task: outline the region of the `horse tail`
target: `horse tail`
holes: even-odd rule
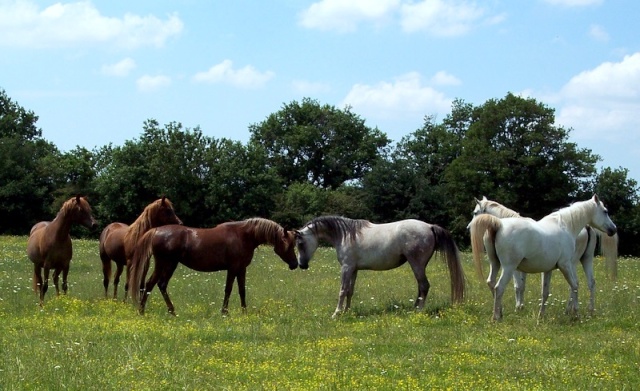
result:
[[[435,239],[435,249],[442,257],[448,267],[450,276],[452,301],[454,303],[459,303],[464,300],[465,292],[465,284],[466,282],[460,256],[457,245],[455,243],[449,231],[437,225],[432,225],[431,229]]]
[[[596,230],[600,238],[600,242],[601,252],[605,259],[606,269],[611,278],[615,281],[617,278],[617,268],[618,248],[619,236],[616,234],[610,237]]]
[[[482,261],[482,255],[484,247],[484,243],[483,239],[486,232],[489,245],[490,257],[496,257],[491,259],[497,259],[497,255],[495,252],[495,235],[502,226],[501,220],[499,218],[486,214],[482,214],[475,217],[470,224],[470,234],[473,258],[477,274],[483,280]]]
[[[140,287],[148,269],[148,265],[152,254],[152,245],[156,230],[155,228],[146,232],[139,240],[135,246],[133,255],[128,266],[129,270],[129,278],[128,280],[130,293],[135,304],[140,302]]]

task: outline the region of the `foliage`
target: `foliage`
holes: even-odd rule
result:
[[[454,217],[450,228],[461,234],[467,224],[474,197],[486,196],[518,210],[522,215],[538,219],[582,196],[579,190],[584,188],[583,183],[588,182],[595,172],[595,164],[600,158],[587,149],[581,149],[574,143],[568,141],[569,130],[554,125],[554,110],[531,98],[521,98],[510,93],[501,100],[491,99],[472,110],[464,109],[464,115],[471,115],[466,122],[469,126],[461,143],[462,152],[445,170],[444,174],[451,202],[451,212]],[[453,117],[460,117],[454,111]]]
[[[590,318],[582,306],[579,320],[573,321],[565,314],[566,282],[558,274],[552,280],[547,318],[537,321],[536,314],[540,292],[538,275],[529,276],[525,310],[515,313],[512,290],[505,297],[505,320],[499,324],[490,321],[492,297],[484,282],[470,277],[466,303],[452,307],[449,301],[448,269],[441,262],[432,262],[426,269],[432,285],[423,312],[413,311],[416,283],[409,266],[383,272],[362,271],[358,276],[351,312],[331,320],[339,288],[339,269],[334,249],[319,248],[309,269],[289,271],[268,246],[258,248],[247,274],[248,310],[242,313],[235,291],[228,316],[219,313],[224,290],[225,272],[199,273],[182,266],[177,269],[168,290],[178,304],[176,317],[169,316],[159,291],[152,291],[145,316],[139,316],[132,304],[104,298],[97,240],[74,240],[74,256],[69,277],[70,286],[68,296],[48,296],[42,309],[31,289],[31,269],[25,255],[26,237],[0,237],[0,346],[0,390],[116,390],[200,389],[241,390],[285,389],[290,390],[362,389],[549,390],[636,389],[640,386],[640,342],[637,337],[640,262],[635,258],[622,258],[618,282],[606,279],[603,259],[596,258],[595,270],[598,281],[597,314]],[[473,273],[469,254],[463,253],[467,273]]]
[[[268,153],[269,161],[286,184],[308,182],[322,188],[335,189],[347,181],[361,179],[377,159],[389,142],[386,136],[377,129],[372,129],[366,126],[363,120],[347,107],[343,110],[327,105],[322,106],[316,101],[306,98],[300,103],[295,101],[286,105],[278,112],[270,115],[263,122],[249,126],[251,142],[263,145]]]

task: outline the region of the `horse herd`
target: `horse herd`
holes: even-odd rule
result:
[[[268,244],[289,267],[306,269],[321,241],[327,242],[336,250],[341,269],[341,288],[334,317],[349,309],[359,270],[389,270],[406,263],[410,265],[418,285],[418,294],[415,305],[418,310],[423,308],[430,287],[425,268],[435,252],[445,261],[450,274],[452,303],[462,302],[465,295],[465,278],[458,248],[450,233],[440,226],[412,219],[382,224],[336,216],[323,216],[312,219],[299,230],[287,230],[275,222],[262,218],[223,223],[212,228],[195,228],[184,226],[177,216],[169,199],[163,197],[148,205],[131,225],[115,222],[105,227],[100,236],[99,252],[103,267],[105,297],[107,298],[113,263],[117,266],[113,276],[113,297],[116,298],[121,274],[127,269],[123,300],[127,300],[131,286],[131,296],[140,313],[144,313],[146,303],[153,288],[157,285],[171,314],[175,314],[174,306],[167,292],[167,286],[179,263],[200,272],[227,271],[222,312],[226,314],[233,285],[236,279],[242,308],[246,309],[246,271],[258,246]],[[578,308],[576,263],[582,263],[591,294],[589,310],[594,311],[594,294],[593,259],[597,238],[602,236],[601,247],[610,265],[614,265],[617,254],[616,228],[602,202],[595,194],[591,199],[575,203],[537,221],[521,217],[518,213],[488,199],[477,200],[472,220],[469,224],[473,257],[477,272],[482,276],[482,256],[485,250],[490,262],[490,272],[487,281],[494,298],[493,320],[502,318],[502,297],[506,286],[513,276],[516,292],[516,308],[522,308],[526,273],[543,273],[542,300],[539,315],[543,315],[548,294],[551,273],[555,268],[560,270],[570,286],[570,296],[566,311],[576,316]],[[67,279],[72,252],[72,244],[69,232],[74,223],[93,229],[97,225],[88,202],[84,197],[76,196],[65,202],[52,222],[38,222],[31,230],[27,246],[27,255],[34,265],[33,286],[42,307],[48,287],[49,274],[53,269],[53,282],[59,295],[59,276],[62,272],[62,290],[67,293]],[[155,261],[153,272],[147,280],[152,255]]]

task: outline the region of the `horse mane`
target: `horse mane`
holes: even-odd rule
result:
[[[560,209],[547,216],[550,217],[556,217],[560,223],[566,226],[570,231],[579,232],[586,225],[584,221],[585,217],[594,206],[590,199],[586,201],[580,201],[572,203],[571,205]]]
[[[500,210],[500,214],[502,218],[513,217],[521,217],[521,215],[517,212],[495,201],[489,200],[483,200],[479,202],[486,204],[485,205],[485,210],[488,208],[495,208]]]
[[[285,231],[285,229],[277,223],[268,219],[257,217],[253,217],[236,223],[238,223],[252,230],[257,240],[265,242],[275,246],[282,239],[282,235]]]
[[[74,208],[76,203],[79,203],[82,209],[89,210],[87,211],[91,212],[91,207],[84,197],[77,196],[71,198],[64,202],[56,216],[56,217],[61,216],[59,217],[66,216]]]
[[[326,234],[330,236],[331,240],[336,241],[348,236],[353,240],[355,240],[358,234],[362,229],[371,225],[371,224],[368,220],[356,219],[352,219],[340,216],[321,216],[313,219],[305,225],[311,229],[314,234],[318,235],[318,231],[320,227],[324,228]]]
[[[129,227],[123,240],[124,242],[125,249],[133,249],[135,246],[139,238],[151,228],[153,223],[152,218],[157,209],[161,207],[163,202],[167,203],[168,206],[173,207],[171,202],[166,198],[163,197],[163,199],[159,199],[147,205],[143,211],[139,216]]]

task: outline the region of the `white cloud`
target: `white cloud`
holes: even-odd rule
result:
[[[292,82],[293,89],[297,92],[306,95],[312,95],[320,93],[324,93],[328,92],[332,89],[328,84],[319,82],[311,82],[303,80],[296,80]]]
[[[400,3],[400,0],[352,0],[348,1],[342,0],[323,0],[314,3],[307,9],[302,12],[299,17],[299,23],[304,27],[312,29],[327,30],[336,30],[342,32],[347,32],[355,30],[360,22],[365,21],[381,22],[387,19],[396,10]]]
[[[130,58],[126,58],[114,64],[109,64],[101,66],[101,73],[108,76],[112,76],[121,77],[128,76],[131,71],[136,68],[136,64],[134,60]]]
[[[30,0],[0,1],[0,46],[7,46],[36,48],[63,47],[101,43],[108,43],[129,48],[150,45],[160,47],[171,37],[180,33],[184,25],[178,16],[171,15],[164,21],[152,15],[140,16],[128,13],[119,18],[104,16],[90,1],[82,1],[67,3],[59,2],[42,9],[34,2]]]
[[[552,5],[570,7],[577,7],[584,6],[597,5],[601,4],[603,0],[544,0],[548,3]]]
[[[404,4],[401,9],[402,18],[401,23],[402,27],[407,32],[425,31],[433,35],[440,36],[456,36],[465,34],[476,24],[482,21],[486,11],[472,3],[461,1],[427,0],[420,1],[422,2]],[[490,18],[494,23],[499,22],[503,18]]]
[[[144,75],[137,80],[136,83],[138,90],[144,92],[148,92],[155,91],[159,89],[170,85],[172,80],[168,76],[162,75],[152,76],[148,75]]]
[[[609,41],[609,35],[604,29],[602,26],[593,24],[595,25],[590,26],[589,32],[589,36],[593,38],[594,40],[602,42],[606,42]]]
[[[463,84],[456,76],[452,75],[445,71],[438,71],[431,79],[431,83],[435,85],[449,85],[453,86]]]
[[[276,75],[271,71],[261,72],[249,65],[239,69],[234,69],[232,61],[227,59],[219,64],[215,65],[208,70],[203,72],[199,72],[194,75],[193,80],[197,82],[210,83],[225,83],[244,88],[257,88],[262,86]]]
[[[449,111],[452,100],[444,96],[444,94],[424,84],[421,75],[415,72],[411,72],[396,78],[393,82],[381,82],[375,85],[368,85],[360,84],[354,85],[343,101],[343,104],[352,106],[355,110],[365,116],[378,119],[403,118],[409,115],[414,115],[421,119],[426,113],[445,113]]]
[[[640,136],[640,93],[640,51],[632,55],[625,56],[620,62],[606,62],[591,70],[585,71],[573,77],[561,90],[556,97],[557,105],[560,109],[556,119],[559,124],[574,128],[574,132],[578,137],[591,139],[604,138],[613,140],[626,138],[638,140]]]

